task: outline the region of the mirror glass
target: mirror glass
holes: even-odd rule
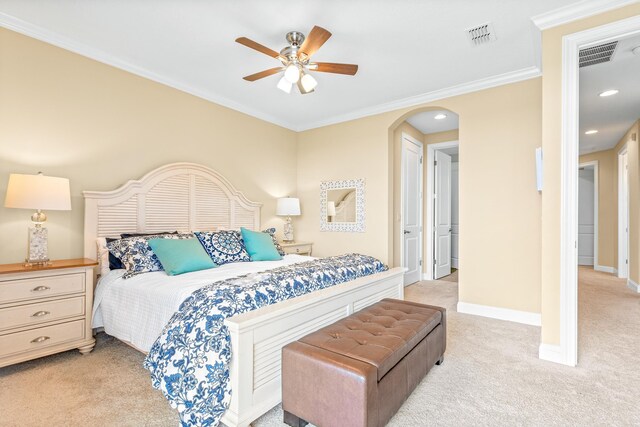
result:
[[[337,223],[336,222],[356,223],[356,187],[352,188],[332,189],[327,191],[327,222]]]
[[[349,180],[329,181],[322,181],[320,188],[320,227],[321,231],[339,232],[365,232],[365,179],[347,179]]]

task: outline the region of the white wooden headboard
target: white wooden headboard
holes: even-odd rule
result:
[[[260,212],[262,204],[250,201],[242,193],[238,191],[222,176],[208,167],[192,163],[172,163],[151,171],[139,180],[131,180],[114,191],[84,191],[85,204],[84,253],[86,258],[97,259],[96,237],[118,237],[120,233],[132,232],[191,231],[205,231],[223,227],[233,229],[244,227],[256,230],[260,230]]]

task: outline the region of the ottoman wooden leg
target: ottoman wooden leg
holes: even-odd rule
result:
[[[444,361],[444,356],[442,356],[436,361],[436,365],[441,365]]]
[[[305,427],[308,423],[308,422],[286,411],[284,411],[284,415],[283,419],[284,423],[290,426],[295,427]]]

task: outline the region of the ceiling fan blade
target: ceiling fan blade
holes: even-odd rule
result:
[[[352,64],[331,63],[319,62],[314,64],[316,65],[315,71],[331,73],[350,75],[355,75],[358,70],[358,65]]]
[[[282,66],[266,70],[250,75],[243,77],[244,80],[251,81],[255,81],[263,78],[277,73],[283,70]]]
[[[301,79],[299,79],[297,83],[297,86],[300,93],[304,95],[304,94],[308,94],[314,92],[315,90],[316,89],[312,89],[309,91],[305,91],[305,90],[301,82]]]
[[[239,37],[235,41],[243,45],[265,54],[274,58],[278,58],[279,53],[271,49],[256,42],[245,37]]]
[[[318,26],[314,26],[310,32],[301,46],[299,51],[305,54],[307,58],[312,56],[332,35],[330,32],[323,28]]]

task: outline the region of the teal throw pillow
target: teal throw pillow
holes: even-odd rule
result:
[[[217,267],[202,246],[197,238],[181,239],[183,240],[156,238],[148,240],[148,244],[156,255],[166,273],[171,276]]]
[[[272,236],[268,233],[251,231],[245,228],[241,228],[241,233],[246,249],[249,254],[252,261],[268,261],[281,260],[282,258],[273,242]]]

